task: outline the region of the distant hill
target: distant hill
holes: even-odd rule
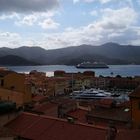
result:
[[[4,48],[6,47],[0,48],[0,57],[8,55],[15,55],[23,58],[27,60],[28,61],[35,62],[41,64],[53,65],[57,64],[62,65],[60,64],[70,65],[74,65],[78,63],[80,63],[84,61],[92,61],[90,62],[97,61],[102,61],[108,64],[132,64],[130,63],[140,64],[140,46],[122,45],[120,45],[116,43],[110,43],[112,42],[98,46],[92,45],[88,45],[84,44],[79,46],[73,46],[65,48],[58,49],[52,50],[46,50],[42,48],[38,47],[27,47],[25,46],[14,49]]]
[[[102,61],[108,64],[132,64],[130,63],[140,64],[140,46],[121,45],[114,43],[107,43],[100,46],[98,46],[86,45],[86,44],[78,46],[74,46],[60,49],[46,51],[46,55],[43,59],[42,62],[44,62],[48,64],[61,64],[74,65],[83,61]]]
[[[30,65],[37,65],[37,63],[29,61],[21,57],[13,55],[9,55],[1,57],[0,58],[0,65],[16,66]]]
[[[25,46],[24,46],[17,48],[13,49],[5,47],[1,48],[0,49],[0,56],[12,55],[19,56],[23,58],[29,59],[30,60],[35,59],[39,59],[37,58],[43,55],[46,55],[46,50],[40,47],[34,47],[36,46],[31,47]]]

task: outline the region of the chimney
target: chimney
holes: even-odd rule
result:
[[[115,140],[117,132],[117,130],[115,126],[114,122],[109,122],[109,128],[107,130],[107,135],[106,140]]]

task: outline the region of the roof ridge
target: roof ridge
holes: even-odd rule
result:
[[[60,121],[66,123],[67,123],[67,120],[65,119],[58,118],[50,116],[43,115],[39,115],[26,112],[22,112],[25,114],[29,115],[36,116],[44,118],[49,119],[56,121]],[[80,125],[82,126],[89,127],[98,129],[107,130],[103,127],[95,126],[88,124],[77,122],[72,125]]]

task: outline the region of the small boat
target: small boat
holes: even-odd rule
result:
[[[119,97],[121,95],[118,93],[114,93],[110,96],[115,97]]]
[[[75,66],[78,68],[109,68],[108,65],[103,62],[93,62],[95,63],[88,62],[85,62],[81,63]]]

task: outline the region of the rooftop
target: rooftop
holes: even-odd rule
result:
[[[31,99],[35,102],[39,102],[43,100],[47,99],[47,97],[43,95],[36,95]]]
[[[130,111],[128,108],[122,107],[120,108],[105,108],[107,109],[103,108],[96,108],[92,110],[92,111],[88,113],[88,115],[93,117],[96,118],[104,119],[109,120],[118,121],[125,122],[129,122],[131,120],[131,116]]]
[[[135,89],[132,93],[129,94],[129,97],[134,98],[140,98],[140,85],[139,87]]]
[[[65,120],[51,117],[41,115],[37,115],[25,112],[21,114],[16,118],[5,125],[6,128],[15,135],[20,136],[27,139],[38,140],[48,140],[46,139],[53,140],[78,140],[76,139],[85,140],[106,140],[108,132],[109,129],[99,128],[101,127],[96,127],[91,125],[79,123],[71,123]],[[122,130],[118,129],[117,131],[115,140],[125,140],[123,139],[130,140],[139,140],[140,138],[140,130],[136,129],[131,130],[129,129]]]
[[[67,114],[72,117],[76,119],[78,122],[87,123],[86,117],[87,111],[87,110],[80,109],[76,109],[76,110],[68,112]]]
[[[34,112],[42,114],[45,114],[49,116],[57,117],[57,108],[58,104],[49,102],[45,103],[43,103],[35,106],[33,109]]]
[[[119,131],[116,137],[116,140],[140,140],[140,130],[136,129],[137,130],[133,129],[135,130],[127,130]]]
[[[11,73],[15,73],[15,72],[8,69],[5,69],[0,67],[0,77],[3,77]]]
[[[16,135],[20,136],[24,138],[35,140],[47,140],[45,139],[54,140],[76,140],[80,138],[82,140],[95,140],[93,139],[100,140],[105,140],[106,132],[104,129],[96,128],[89,125],[86,125],[78,123],[74,123],[74,124],[61,119],[53,118],[51,117],[41,116],[29,113],[22,113],[22,114],[17,117],[17,118],[5,125],[8,128]]]

